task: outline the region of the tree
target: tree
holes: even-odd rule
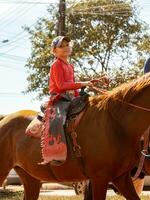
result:
[[[145,60],[148,58],[146,57],[150,57],[150,35],[146,34],[145,35],[144,33],[143,38],[142,40],[138,40],[135,46],[136,46],[136,51],[138,55],[138,59],[135,61],[135,65],[140,68],[143,68]]]
[[[127,66],[133,65],[133,54],[134,56],[136,51],[138,54],[137,45],[138,41],[142,41],[143,36],[146,29],[145,24],[138,19],[138,10],[133,3],[128,4],[124,1],[116,0],[112,2],[111,0],[90,0],[88,1],[81,1],[78,3],[70,3],[66,13],[66,23],[67,35],[71,37],[74,41],[74,51],[71,60],[76,66],[77,77],[84,79],[89,79],[94,76],[95,77],[104,72],[110,72],[114,71],[114,66],[123,69]],[[26,30],[30,33],[30,37],[32,45],[32,52],[31,56],[28,60],[26,67],[29,69],[28,84],[27,92],[37,91],[40,98],[44,94],[48,94],[48,74],[50,65],[53,59],[50,53],[50,45],[52,40],[56,35],[57,8],[49,7],[50,19],[43,19],[39,20],[36,26],[33,30],[26,28]]]

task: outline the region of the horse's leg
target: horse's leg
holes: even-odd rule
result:
[[[114,180],[113,181],[113,182],[118,189],[124,197],[128,200],[140,200],[139,196],[137,194],[132,181],[131,177],[129,172],[127,173],[126,173]]]
[[[100,178],[95,178],[91,180],[92,190],[92,196],[93,198],[91,199],[96,200],[105,200],[106,198],[106,194],[107,190],[108,182],[106,179],[99,177]]]
[[[5,181],[10,171],[13,167],[11,166],[11,162],[9,166],[9,162],[6,162],[6,163],[3,161],[1,161],[0,172],[0,186],[2,186],[4,181]]]
[[[5,180],[6,179],[9,172],[8,172],[1,174],[0,172],[0,186],[2,186]]]
[[[92,200],[93,199],[92,196],[92,190],[91,181],[88,181],[86,184],[84,194],[84,200]]]
[[[20,167],[16,167],[14,168],[16,172],[17,172],[21,179],[22,183],[24,187],[24,199],[22,200],[36,200],[38,199],[41,185],[41,182],[40,181],[36,179],[31,176],[21,168]]]

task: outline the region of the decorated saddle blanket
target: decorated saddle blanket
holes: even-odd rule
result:
[[[75,98],[74,100],[70,101],[70,99],[66,98],[65,99],[65,96],[59,98],[54,100],[49,102],[44,114],[44,122],[39,121],[35,127],[32,132],[31,126],[37,119],[35,118],[28,127],[26,131],[26,134],[30,136],[36,137],[35,134],[39,127],[40,132],[42,132],[41,138],[42,154],[43,161],[42,164],[50,163],[54,165],[59,165],[63,164],[66,160],[67,156],[67,145],[66,138],[64,130],[64,126],[66,122],[66,118],[68,119],[71,117],[73,117],[81,112],[85,107],[87,103],[87,96],[85,97]],[[38,138],[40,134],[38,132],[37,136]]]
[[[61,99],[54,104],[55,105],[49,106],[48,106],[45,112],[45,129],[43,133],[41,138],[42,142],[42,150],[43,164],[48,163],[59,165],[63,163],[66,159],[67,155],[67,148],[66,139],[64,131],[64,124],[65,126],[67,112],[70,104],[70,101],[65,101],[62,99]]]

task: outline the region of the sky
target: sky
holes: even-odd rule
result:
[[[29,26],[34,26],[39,17],[43,17],[48,15],[47,10],[48,5],[54,4],[54,5],[58,6],[59,0],[41,0],[43,1],[35,0],[0,0],[0,114],[6,114],[18,111],[19,110],[30,109],[38,111],[42,102],[43,101],[34,100],[37,95],[32,93],[24,95],[22,92],[27,88],[27,70],[24,66],[26,62],[26,59],[30,56],[31,52],[31,46],[28,33],[24,31],[22,27],[25,25]],[[137,2],[141,11],[139,17],[144,21],[150,26],[150,0],[138,0]],[[22,3],[16,3],[20,1]]]
[[[52,3],[58,7],[58,0],[41,0],[43,1],[35,0],[6,0],[4,1],[0,0],[0,114],[6,114],[25,109],[39,110],[40,104],[43,102],[36,100],[32,100],[36,98],[35,94],[29,94],[25,95],[22,93],[27,87],[27,70],[24,66],[26,62],[26,59],[30,56],[31,50],[31,46],[28,33],[24,31],[22,27],[25,25],[29,26],[29,27],[36,23],[37,19],[48,15],[47,11],[47,7]],[[34,2],[34,4],[24,3],[19,4],[11,2],[19,2]],[[50,3],[48,4],[39,4],[35,2],[40,2],[44,3],[45,2]]]

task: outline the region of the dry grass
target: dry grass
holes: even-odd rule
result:
[[[23,200],[23,193],[21,192],[16,192],[6,191],[4,192],[0,192],[0,200]],[[70,197],[62,196],[43,196],[38,198],[40,199],[38,200],[83,200],[83,196],[74,196]],[[112,197],[107,197],[107,200],[124,200],[124,198],[120,196],[116,196]],[[149,200],[150,198],[149,196],[143,196],[142,195],[141,200]]]
[[[67,197],[62,197],[54,196],[52,197],[43,197],[38,199],[41,200],[83,200],[83,196],[79,196]],[[113,197],[107,197],[106,200],[126,200],[122,197],[120,196],[117,196]],[[142,195],[141,200],[149,200],[150,198],[149,196],[143,196]]]
[[[67,197],[62,197],[54,196],[52,197],[42,197],[38,199],[41,200],[83,200],[83,196],[79,196]],[[106,200],[126,200],[122,197],[120,196],[117,196],[113,197],[107,197]],[[143,196],[142,195],[141,200],[146,200],[150,199],[150,197],[148,196]]]

